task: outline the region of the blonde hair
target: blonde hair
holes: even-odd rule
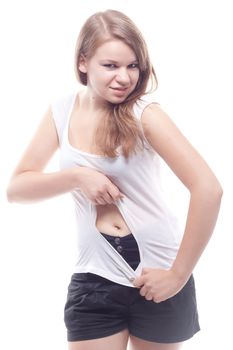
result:
[[[116,149],[121,145],[123,154],[127,159],[130,154],[136,151],[143,146],[143,139],[142,132],[137,121],[133,116],[132,108],[135,102],[144,94],[148,92],[147,91],[149,80],[151,84],[150,92],[157,87],[157,78],[149,57],[147,46],[142,34],[130,18],[121,12],[114,10],[109,10],[102,12],[97,12],[88,18],[81,29],[77,40],[75,54],[75,70],[78,81],[83,85],[87,85],[87,74],[80,71],[78,67],[81,57],[91,58],[99,46],[111,38],[120,40],[129,46],[134,52],[137,58],[139,67],[139,78],[136,86],[133,92],[120,104],[113,104],[109,103],[109,112],[103,117],[103,121],[100,128],[96,130],[96,143],[104,155],[114,158],[117,154]]]

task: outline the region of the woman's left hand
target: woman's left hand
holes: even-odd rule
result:
[[[172,270],[166,270],[150,268],[144,268],[140,277],[137,277],[134,281],[134,286],[140,288],[140,294],[145,297],[146,300],[152,300],[157,303],[164,301],[169,298],[172,297],[180,291],[188,280],[182,281],[176,273]]]

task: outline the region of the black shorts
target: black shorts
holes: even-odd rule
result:
[[[69,284],[64,318],[67,330],[67,338],[70,342],[75,341],[95,339],[112,335],[128,328],[130,334],[148,341],[163,343],[170,343],[181,342],[190,338],[200,330],[197,310],[194,277],[192,275],[188,282],[178,294],[160,303],[156,303],[153,301],[148,301],[140,295],[139,289],[118,284],[108,280],[100,276],[89,273],[74,273]],[[135,265],[135,257],[132,256]],[[124,249],[124,239],[122,245]]]

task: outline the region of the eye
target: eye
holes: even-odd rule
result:
[[[109,69],[113,69],[117,67],[116,66],[115,64],[103,64],[103,66],[109,68]]]
[[[128,67],[132,69],[136,69],[137,68],[138,69],[139,68],[139,64],[135,63],[133,63],[128,66]]]

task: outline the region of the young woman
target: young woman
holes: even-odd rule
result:
[[[130,350],[175,350],[199,330],[194,281],[192,272],[214,229],[219,209],[222,193],[220,184],[206,163],[163,110],[153,99],[148,91],[149,85],[155,86],[157,82],[144,39],[132,21],[119,11],[109,10],[97,13],[88,18],[79,35],[76,48],[75,64],[78,81],[83,85],[82,89],[53,103],[48,109],[37,131],[14,173],[8,187],[8,199],[13,202],[31,202],[71,192],[75,203],[77,220],[77,260],[68,290],[67,301],[65,307],[65,319],[70,350],[125,350],[129,342]],[[175,218],[166,205],[161,188],[158,170],[160,157],[164,160],[190,192],[190,202],[184,233],[179,227]],[[61,157],[61,171],[46,174],[43,169],[59,146]]]

